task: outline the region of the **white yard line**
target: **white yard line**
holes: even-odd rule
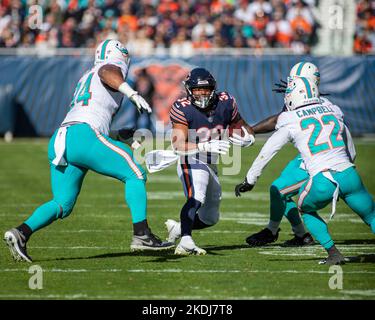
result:
[[[277,273],[281,273],[304,274],[308,273],[313,274],[329,274],[327,270],[263,270],[251,270],[229,269],[213,269],[201,270],[167,269],[60,269],[55,268],[51,269],[43,269],[43,272],[60,273],[93,273],[98,272],[103,273],[107,272],[112,273],[124,272],[131,273],[204,273],[202,274],[209,273],[268,273],[272,274]],[[9,268],[5,269],[0,269],[0,272],[28,272],[28,269],[24,268],[18,268],[12,269]],[[360,271],[345,271],[344,274],[375,274],[375,271],[367,271],[364,270]]]
[[[370,296],[375,296],[375,290],[340,290],[340,293],[352,295]]]

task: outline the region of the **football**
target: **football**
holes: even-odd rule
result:
[[[229,137],[232,137],[233,133],[237,133],[236,134],[241,136],[242,138],[244,135],[244,131],[240,128],[244,125],[244,121],[242,120],[239,121],[235,123],[232,123],[228,128],[228,133]]]

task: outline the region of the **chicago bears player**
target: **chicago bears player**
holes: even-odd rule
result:
[[[293,238],[284,242],[283,246],[304,246],[314,244],[314,241],[310,234],[306,231],[302,222],[296,205],[292,198],[297,194],[300,187],[309,177],[302,159],[301,155],[298,154],[295,158],[288,163],[279,176],[272,184],[270,188],[270,218],[268,226],[260,231],[247,237],[246,242],[251,246],[260,246],[277,241],[280,229],[279,226],[283,217],[286,216],[291,225],[294,234]],[[313,64],[309,62],[300,62],[292,67],[289,78],[300,77],[306,77],[319,86],[320,80],[320,74],[318,68]],[[280,112],[260,122],[253,127],[254,133],[266,133],[274,131]],[[356,157],[354,145],[349,130],[345,125],[344,138],[347,148],[347,152],[352,162]],[[320,96],[320,103],[325,106],[329,106],[333,104],[326,98]],[[285,86],[280,86],[276,91],[285,93]],[[240,184],[237,189],[247,187]],[[237,192],[238,196],[241,193]]]
[[[216,81],[209,71],[203,68],[194,68],[189,74],[184,82],[187,96],[175,102],[170,111],[170,117],[173,127],[171,138],[174,151],[181,155],[177,167],[177,173],[182,183],[187,200],[180,211],[180,223],[170,219],[165,221],[169,236],[168,240],[174,242],[181,237],[180,241],[175,250],[175,255],[202,255],[207,254],[205,250],[197,246],[192,238],[192,230],[210,227],[217,223],[219,219],[219,209],[221,197],[221,187],[218,179],[216,163],[220,154],[225,154],[228,150],[230,145],[227,140],[222,140],[224,131],[229,125],[237,123],[241,126],[242,134],[234,133],[229,139],[232,144],[247,147],[255,143],[251,128],[241,119],[235,99],[227,92],[216,92]]]
[[[145,187],[146,177],[145,171],[134,159],[132,149],[124,143],[110,138],[110,127],[113,117],[120,105],[125,94],[139,110],[152,111],[144,99],[125,82],[129,66],[129,55],[127,49],[117,40],[105,40],[96,48],[95,65],[81,77],[77,85],[69,111],[62,123],[50,140],[48,150],[53,198],[48,202],[38,207],[30,217],[18,227],[5,232],[4,238],[15,260],[33,262],[26,250],[26,244],[32,234],[50,224],[59,218],[63,219],[70,215],[76,202],[85,176],[88,170],[92,170],[98,173],[118,179],[125,184],[125,199],[130,209],[132,218],[134,235],[131,245],[131,250],[158,250],[175,247],[172,243],[163,242],[153,234],[148,226],[146,216],[146,191]],[[115,136],[121,138],[121,131],[117,132]]]
[[[317,85],[305,77],[295,77],[288,85],[284,100],[287,111],[281,113],[277,120],[275,133],[268,139],[249,170],[244,183],[248,187],[235,190],[239,193],[252,190],[263,169],[278,151],[289,141],[293,143],[300,153],[309,176],[299,187],[298,196],[298,209],[307,228],[313,236],[328,252],[328,257],[319,263],[329,265],[345,263],[345,259],[335,245],[328,231],[327,225],[317,212],[332,202],[332,217],[335,212],[336,202],[339,195],[352,210],[358,214],[361,218],[371,229],[375,234],[375,204],[371,196],[365,188],[357,172],[346,151],[346,147],[343,138],[344,127],[343,114],[340,108],[335,105],[326,106],[321,103]]]

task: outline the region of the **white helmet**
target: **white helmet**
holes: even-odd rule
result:
[[[315,64],[308,62],[300,62],[295,65],[292,68],[290,72],[290,77],[294,78],[295,77],[303,77],[308,78],[312,81],[318,86],[319,86],[320,80],[320,74],[319,70]]]
[[[95,53],[95,65],[114,58],[123,60],[127,66],[129,65],[130,61],[129,53],[125,46],[119,41],[115,40],[108,39],[101,42],[98,46]]]
[[[295,77],[291,79],[286,90],[285,95],[284,101],[286,108],[290,111],[297,109],[299,107],[316,103],[320,103],[319,92],[318,87],[315,82],[311,81],[311,79],[303,77]]]

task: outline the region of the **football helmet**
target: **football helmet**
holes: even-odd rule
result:
[[[119,59],[125,62],[126,65],[129,66],[130,62],[129,52],[126,48],[120,41],[108,39],[101,42],[96,49],[95,56],[95,65],[111,59]]]
[[[188,98],[192,104],[199,108],[204,109],[211,105],[215,101],[216,80],[209,71],[203,68],[195,68],[189,73],[185,81],[183,81],[187,94]],[[206,94],[194,94],[193,90],[198,88],[203,89],[208,89],[210,93]]]
[[[285,93],[284,101],[286,108],[290,111],[294,110],[302,106],[308,105],[316,103],[320,103],[319,92],[318,87],[315,82],[311,81],[309,78],[301,77],[294,77],[288,82],[288,86]]]
[[[292,67],[292,68],[289,76],[293,78],[296,77],[303,77],[308,78],[312,81],[318,86],[319,86],[320,80],[320,74],[319,70],[315,64],[308,62],[300,62],[296,64]]]

